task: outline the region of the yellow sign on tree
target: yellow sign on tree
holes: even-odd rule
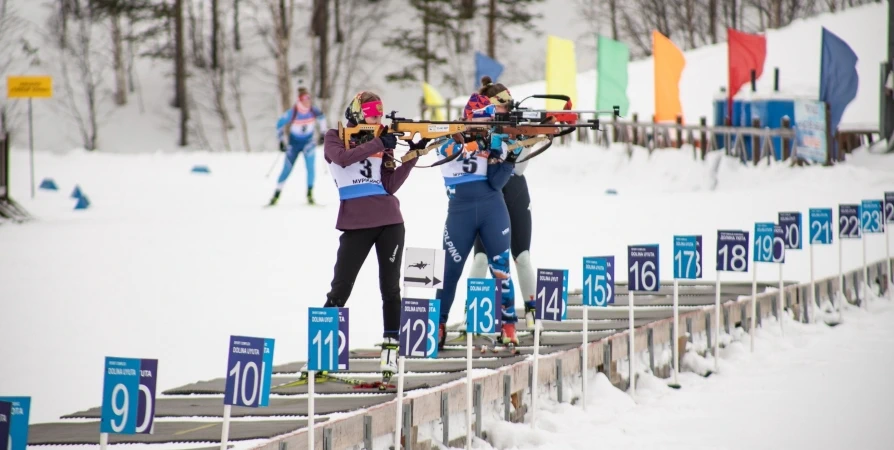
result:
[[[52,77],[48,76],[7,76],[7,98],[51,98],[53,93]]]

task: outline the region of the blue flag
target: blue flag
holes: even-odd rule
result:
[[[859,78],[856,68],[857,56],[848,44],[826,29],[822,28],[820,87],[819,100],[828,103],[830,111],[830,130],[835,133],[847,106],[856,96],[859,82]]]
[[[476,51],[475,55],[476,77],[474,84],[474,89],[477,90],[480,85],[480,79],[485,75],[491,76],[490,77],[495,84],[503,71],[503,65],[484,54]]]

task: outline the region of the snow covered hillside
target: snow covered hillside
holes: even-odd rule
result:
[[[783,29],[769,31],[766,70],[759,83],[759,92],[767,93],[772,85],[772,67],[781,68],[782,89],[788,93],[817,95],[821,26],[825,26],[848,42],[859,55],[860,87],[857,98],[845,113],[842,124],[877,123],[877,101],[878,63],[885,58],[884,38],[887,23],[886,4],[875,3],[798,21]],[[99,149],[108,152],[152,152],[177,150],[178,112],[170,106],[173,95],[172,62],[165,60],[138,59],[135,69],[136,90],[125,107],[113,107],[111,97],[112,76],[109,58],[106,53],[104,81],[99,104]],[[595,79],[595,39],[583,16],[574,13],[579,2],[548,0],[533,10],[544,15],[538,26],[541,33],[519,32],[520,43],[500,50],[500,59],[506,61],[506,71],[502,81],[508,82],[515,96],[544,92],[543,82],[520,83],[544,78],[545,43],[547,34],[576,41],[579,106],[590,107],[594,101]],[[53,2],[46,0],[8,3],[8,9],[18,11],[29,47],[37,47],[41,66],[15,65],[14,72],[49,73],[55,77],[56,98],[34,102],[35,126],[35,146],[38,150],[61,151],[82,146],[80,134],[70,112],[63,105],[63,80],[58,63],[59,56],[45,40],[51,35],[46,23]],[[273,127],[279,112],[272,61],[265,44],[251,32],[260,20],[267,20],[268,11],[245,1],[243,14],[258,20],[245,20],[244,52],[232,61],[246,68],[240,84],[249,147],[254,151],[272,151],[276,146]],[[711,116],[711,98],[726,81],[726,42],[689,51],[680,89],[686,122],[695,122],[701,115]],[[212,80],[208,75],[196,70],[189,81],[190,96],[200,108],[192,112],[191,124],[202,136],[193,138],[189,148],[206,146],[215,151],[245,149],[233,95],[226,96],[235,127],[225,135],[213,110]],[[352,84],[336,96],[366,88],[383,94],[386,110],[397,110],[403,117],[417,116],[421,91],[419,86],[404,87],[384,82],[384,74],[394,67],[381,62],[354,74]],[[653,107],[653,80],[651,58],[631,63],[628,93],[631,100],[630,110],[644,120],[651,116]],[[25,101],[14,101],[9,119],[16,147],[27,147],[27,110]],[[297,29],[293,46],[294,64],[311,61],[306,42],[301,39],[307,31],[303,25]],[[387,27],[414,20],[404,8],[388,8]],[[456,64],[454,69],[471,83],[475,71],[471,63]],[[337,98],[331,112],[330,125],[341,118],[345,102]],[[374,61],[390,61],[396,54],[375,55]],[[97,27],[95,38],[105,39],[105,27]],[[306,15],[308,6],[299,1],[299,15]],[[480,31],[476,31],[476,48],[483,48]],[[452,93],[436,85],[446,97]],[[458,101],[466,101],[467,95],[463,94]],[[17,49],[21,42],[13,39]]]
[[[842,118],[841,126],[866,125],[874,129],[878,128],[879,86],[879,64],[887,58],[886,40],[888,19],[887,3],[875,3],[835,13],[826,13],[812,18],[799,20],[784,28],[767,32],[767,54],[763,74],[757,81],[757,95],[773,95],[773,69],[778,67],[780,71],[780,94],[799,97],[817,98],[819,94],[819,83],[822,27],[827,28],[850,45],[858,57],[859,86],[856,98],[849,104]],[[727,44],[725,42],[685,52],[685,64],[680,83],[680,95],[685,123],[698,123],[699,117],[704,116],[713,124],[713,100],[728,83]],[[628,64],[628,95],[630,102],[629,113],[638,113],[640,121],[650,121],[654,110],[654,67],[652,57]],[[595,109],[596,82],[598,75],[594,69],[580,72],[577,78],[578,100],[577,109]],[[515,98],[521,99],[528,95],[546,92],[545,81],[540,81],[509,87]],[[739,93],[739,97],[751,95],[750,85],[745,85]],[[532,99],[524,104],[542,108],[542,101]],[[466,96],[456,98],[457,102],[467,100]]]

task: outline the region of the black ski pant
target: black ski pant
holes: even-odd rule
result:
[[[529,207],[531,201],[526,180],[523,175],[512,175],[502,191],[509,214],[511,229],[511,254],[514,259],[526,250],[530,250],[532,235],[532,216]],[[474,242],[474,253],[487,253],[479,235]]]
[[[373,245],[375,245],[379,269],[379,285],[383,303],[383,313],[384,337],[398,339],[401,296],[400,275],[405,235],[405,228],[402,223],[372,228],[343,231],[341,237],[330,291],[327,295],[326,307],[344,307],[351,293],[357,276]]]

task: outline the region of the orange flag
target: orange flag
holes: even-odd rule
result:
[[[652,32],[652,45],[654,61],[655,120],[659,122],[664,121],[674,121],[678,115],[682,116],[682,110],[679,92],[679,83],[685,63],[684,55],[669,39],[656,30]]]

